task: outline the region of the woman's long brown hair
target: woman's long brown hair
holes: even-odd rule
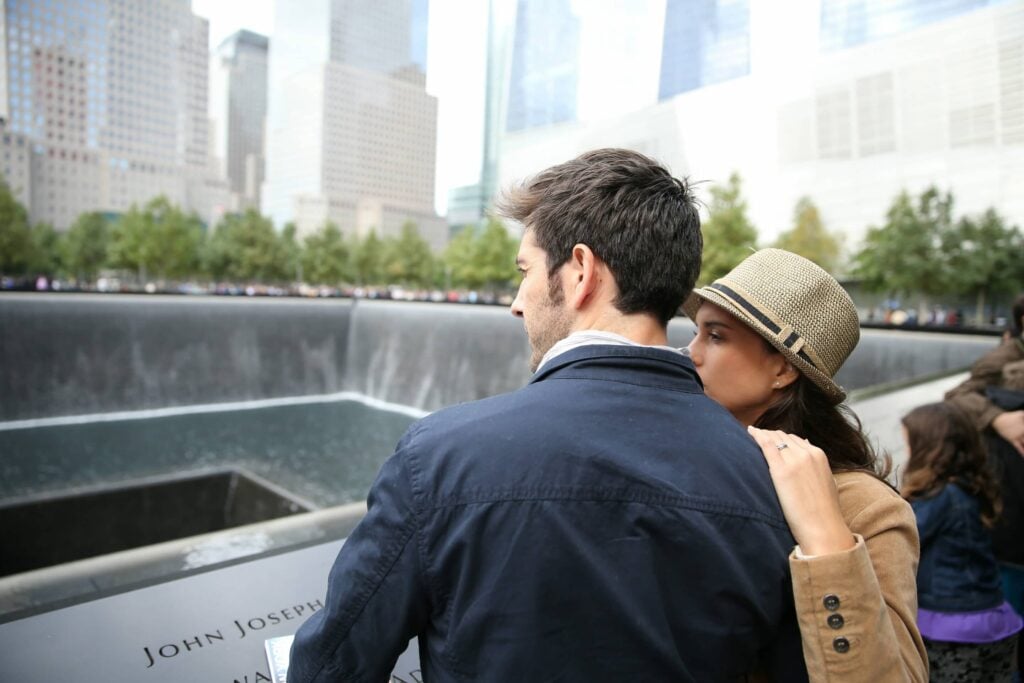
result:
[[[1002,503],[998,484],[987,457],[987,453],[978,431],[969,418],[961,409],[950,403],[933,403],[918,407],[903,417],[902,422],[907,432],[909,457],[900,494],[909,501],[936,495],[947,483],[955,483],[978,499],[981,505],[982,522],[988,527],[992,526],[1001,513]]]
[[[873,475],[884,481],[891,469],[889,457],[879,457],[874,451],[863,433],[859,418],[845,405],[834,405],[821,389],[801,373],[797,380],[784,389],[780,397],[753,425],[758,428],[785,431],[806,439],[811,443],[825,452],[832,472],[863,471]]]

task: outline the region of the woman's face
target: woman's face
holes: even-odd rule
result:
[[[781,354],[768,349],[764,339],[734,316],[715,304],[703,302],[696,315],[697,333],[688,348],[691,358],[705,387],[706,394],[725,407],[744,425],[753,425],[775,400],[775,392],[795,380],[798,375]]]

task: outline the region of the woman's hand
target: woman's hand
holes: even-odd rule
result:
[[[783,432],[748,427],[748,431],[762,449],[786,520],[803,554],[813,556],[842,552],[855,546],[855,538],[843,519],[839,504],[837,487],[825,453],[802,438]]]

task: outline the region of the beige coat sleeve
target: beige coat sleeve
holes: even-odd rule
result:
[[[812,682],[859,681],[874,683],[897,681],[927,682],[928,678],[927,655],[916,624],[917,608],[916,573],[919,556],[919,542],[914,515],[909,505],[883,483],[863,473],[844,473],[836,476],[844,518],[857,537],[856,547],[846,552],[803,559],[794,554],[790,558],[793,586],[808,672]]]

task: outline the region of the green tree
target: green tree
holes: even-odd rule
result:
[[[303,249],[298,240],[297,235],[297,226],[292,222],[287,222],[283,230],[280,237],[287,267],[288,276],[295,282],[304,282],[303,267]]]
[[[47,223],[37,223],[30,229],[30,249],[27,267],[29,273],[36,275],[43,275],[52,276],[58,272],[61,266],[61,238],[51,225]]]
[[[824,228],[818,209],[808,197],[804,197],[797,201],[794,213],[794,227],[780,235],[775,246],[798,254],[812,261],[828,272],[833,272],[838,264],[840,248],[839,240]]]
[[[445,250],[443,257],[444,266],[453,286],[474,289],[481,287],[484,281],[476,256],[477,235],[473,226],[464,226],[450,241]]]
[[[361,285],[383,284],[385,280],[384,270],[385,250],[385,244],[377,235],[376,230],[372,228],[363,240],[357,241],[352,250],[352,257],[355,280]]]
[[[450,274],[452,283],[457,286],[475,289],[483,287],[498,289],[509,287],[517,277],[515,258],[517,250],[517,241],[510,236],[502,221],[490,217],[482,231],[477,231],[471,226],[464,227],[451,241],[445,251],[443,260],[444,266]]]
[[[151,272],[158,264],[160,256],[152,237],[151,222],[145,211],[133,205],[115,224],[111,233],[109,252],[110,263],[113,267],[127,269],[135,272],[140,282],[146,280],[147,272]]]
[[[942,252],[947,256],[948,274],[948,291],[973,294],[976,299],[976,321],[978,325],[984,324],[984,309],[987,298],[1003,294],[1014,294],[1024,281],[1024,238],[1017,226],[1008,226],[1000,215],[992,208],[976,218],[962,217],[954,228],[942,235]]]
[[[317,233],[308,236],[305,240],[302,259],[304,276],[307,282],[318,284],[334,285],[351,280],[350,255],[349,247],[337,226],[328,221]]]
[[[749,220],[746,213],[747,206],[741,195],[741,181],[738,173],[732,173],[726,185],[712,187],[708,221],[703,222],[702,231],[704,245],[701,271],[699,282],[705,284],[723,276],[750,254],[756,248],[757,232]]]
[[[80,280],[90,282],[94,280],[98,272],[107,262],[110,237],[108,222],[102,214],[97,212],[81,214],[66,234],[63,242],[62,259],[69,274]]]
[[[16,199],[5,182],[0,179],[0,274],[20,275],[25,273],[31,261],[32,241],[27,211]]]
[[[515,261],[518,248],[518,241],[510,235],[502,222],[492,217],[488,219],[484,229],[477,239],[477,258],[480,265],[481,275],[485,285],[495,289],[500,289],[508,287],[515,281],[518,275]]]
[[[434,258],[428,243],[422,238],[415,224],[408,220],[403,226],[399,238],[389,241],[386,253],[384,270],[389,282],[410,286],[426,287],[431,285],[433,277]]]
[[[233,281],[280,282],[288,279],[292,272],[287,246],[282,238],[275,231],[271,222],[253,209],[248,209],[245,213],[227,215],[216,228],[207,243],[204,260],[206,269],[215,280],[227,279]]]
[[[199,269],[203,239],[203,226],[195,215],[185,213],[162,195],[150,201],[141,209],[134,205],[116,223],[111,236],[110,255],[113,266],[135,270],[140,281],[153,274],[161,278],[181,278],[195,274]]]
[[[854,256],[853,274],[860,279],[868,290],[882,292],[892,295],[906,295],[917,292],[925,294],[941,294],[948,288],[947,267],[941,249],[942,236],[951,229],[953,200],[950,193],[942,194],[932,186],[921,195],[916,203],[907,192],[901,192],[894,200],[886,214],[886,223],[880,227],[871,227],[866,235],[862,249]]]

